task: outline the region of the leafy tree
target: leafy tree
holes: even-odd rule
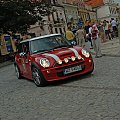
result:
[[[38,20],[42,20],[42,17],[51,13],[52,12],[52,8],[49,2],[49,0],[41,0],[43,1],[39,0],[4,0],[0,1],[0,29],[3,31],[27,31],[27,28],[31,27],[29,26],[35,24]]]

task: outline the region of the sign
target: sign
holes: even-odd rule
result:
[[[12,48],[11,37],[10,35],[5,35],[4,38],[6,46],[8,52],[12,52],[14,50]]]
[[[11,39],[11,36],[7,34],[3,34],[1,37],[1,44],[0,42],[1,46],[1,55],[6,55],[13,51]]]

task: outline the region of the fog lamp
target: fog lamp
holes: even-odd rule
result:
[[[58,60],[57,62],[60,66],[62,64],[62,60]]]
[[[64,62],[67,63],[68,63],[68,58],[64,58]]]
[[[71,58],[72,61],[75,61],[75,57],[73,55]]]

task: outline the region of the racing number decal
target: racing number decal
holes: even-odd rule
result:
[[[21,59],[22,66],[24,71],[26,71],[26,67],[24,58]]]

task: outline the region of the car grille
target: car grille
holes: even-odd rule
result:
[[[60,71],[61,72],[57,72],[58,77],[68,76],[73,74],[78,73],[84,71],[85,68],[84,61],[81,62],[73,65],[63,67],[61,68],[57,68],[55,69]],[[80,65],[81,65],[82,70],[75,72],[70,73],[65,75],[64,72],[65,69],[77,66]]]

